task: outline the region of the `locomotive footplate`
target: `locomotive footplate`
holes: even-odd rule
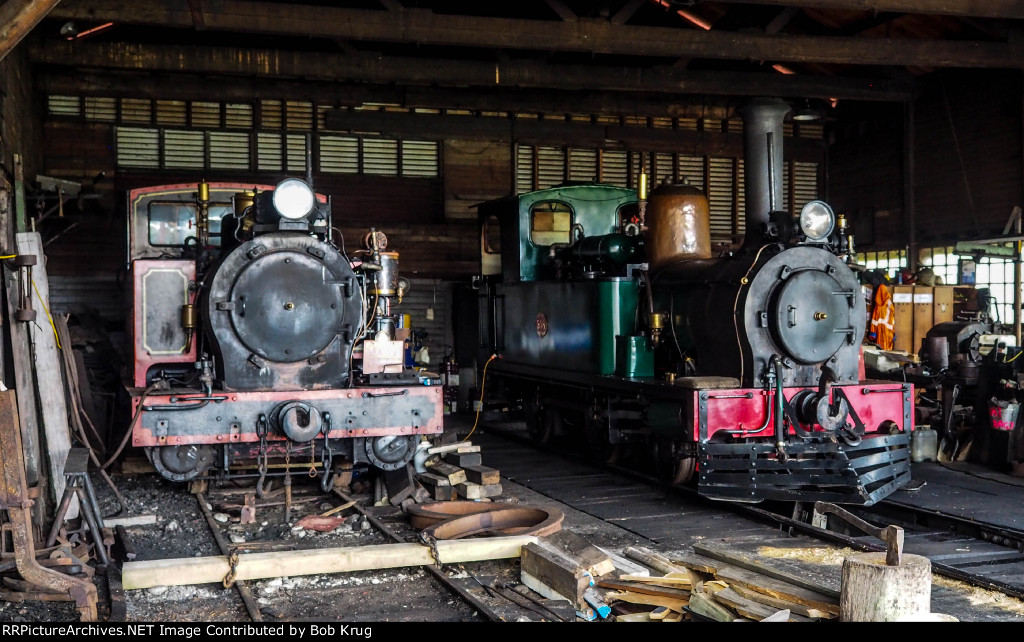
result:
[[[794,439],[786,442],[786,460],[778,457],[775,442],[724,443],[708,442],[698,445],[699,494],[714,499],[747,502],[767,500],[810,501],[871,505],[910,481],[910,431],[890,435],[867,435],[855,446],[825,437],[808,440]]]
[[[442,390],[440,386],[418,386],[403,388],[357,388],[299,391],[253,392],[220,392],[204,395],[194,392],[163,392],[133,399],[135,412],[142,405],[132,426],[134,446],[143,447],[194,444],[224,444],[260,441],[260,423],[270,426],[267,440],[293,439],[301,442],[325,433],[333,439],[440,433],[443,429]]]

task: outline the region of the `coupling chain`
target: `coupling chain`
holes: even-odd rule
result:
[[[233,548],[229,552],[228,558],[229,568],[228,572],[222,581],[224,588],[231,588],[235,583],[237,572],[237,566],[239,562],[239,556],[237,550]]]
[[[420,532],[420,538],[423,543],[428,546],[429,552],[433,560],[435,566],[443,570],[443,565],[440,560],[440,556],[437,547],[437,539],[434,537],[422,531]]]

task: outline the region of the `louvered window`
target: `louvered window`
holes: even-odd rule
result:
[[[220,103],[210,102],[193,102],[191,105],[191,127],[199,129],[213,129],[221,127]]]
[[[678,160],[679,166],[679,181],[687,184],[703,191],[705,187],[704,172],[705,174],[705,165],[703,157],[687,156],[680,156]]]
[[[620,187],[625,187],[629,186],[628,156],[627,152],[623,150],[603,150],[601,157],[601,182]]]
[[[325,173],[359,174],[359,139],[352,137],[320,135],[320,170]]]
[[[48,110],[51,115],[66,116],[76,117],[81,115],[81,99],[76,96],[66,96],[50,95],[48,98]]]
[[[243,103],[227,103],[224,109],[225,127],[233,129],[252,129],[253,125],[253,108],[251,104]]]
[[[117,106],[115,98],[85,97],[85,116],[86,120],[105,121],[111,122],[116,120],[117,116]]]
[[[246,170],[250,167],[249,152],[249,134],[241,132],[215,132],[209,132],[210,148],[210,169],[231,169]]]
[[[148,124],[152,122],[153,112],[152,105],[152,101],[145,99],[134,99],[126,98],[121,100],[121,122],[130,123],[139,123]]]
[[[569,170],[569,181],[592,182],[597,181],[598,158],[597,150],[592,149],[586,149],[575,148],[570,149]]]
[[[313,128],[313,106],[311,102],[297,101],[288,101],[286,104],[286,126],[289,131],[311,131]]]
[[[710,223],[712,241],[731,241],[733,233],[733,206],[735,191],[735,185],[733,179],[733,158],[710,158],[709,163],[709,188]]]
[[[263,129],[274,130],[281,129],[283,125],[283,118],[281,101],[277,100],[263,100],[261,103],[261,118],[260,127]]]
[[[204,168],[205,150],[205,142],[203,132],[191,130],[164,130],[163,134],[164,148],[164,164],[165,168],[198,169]]]
[[[184,101],[162,100],[157,100],[157,125],[184,126],[187,124],[187,106]]]
[[[155,129],[117,127],[115,131],[118,165],[122,167],[149,168],[156,168],[160,167],[159,132]]]
[[[793,162],[795,179],[793,187],[793,212],[798,213],[807,202],[818,198],[817,179],[817,163]]]
[[[402,142],[402,176],[413,177],[435,177],[439,176],[438,159],[438,144],[434,141],[415,141],[407,140]]]
[[[398,175],[398,140],[365,138],[363,142],[363,172],[367,174],[393,176]]]
[[[667,180],[673,183],[675,175],[674,159],[672,154],[666,153],[655,153],[654,158],[653,170],[650,172],[651,178],[651,189]]]
[[[305,172],[306,168],[306,139],[305,135],[299,134],[288,134],[286,137],[286,159],[287,163],[286,170],[292,172]]]
[[[282,169],[283,157],[282,135],[275,133],[259,132],[257,135],[257,169],[279,171]]]
[[[537,189],[543,189],[550,188],[565,182],[565,163],[566,157],[564,148],[542,146],[537,148]]]
[[[518,145],[516,151],[516,193],[523,193],[534,190],[534,150],[532,146],[522,145]]]

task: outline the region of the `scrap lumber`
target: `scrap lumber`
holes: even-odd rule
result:
[[[447,452],[470,453],[479,453],[481,449],[479,446],[475,446],[470,442],[457,442],[459,443],[445,444],[428,448],[427,452],[431,455],[449,453]]]
[[[71,447],[71,438],[65,394],[64,377],[58,357],[59,351],[55,330],[48,319],[49,313],[48,281],[43,246],[39,232],[24,232],[15,234],[18,254],[35,255],[38,261],[32,268],[29,287],[32,309],[37,311],[37,321],[28,325],[32,358],[34,366],[39,409],[47,455],[44,459],[49,463],[49,482],[53,502],[58,503],[63,496],[66,483],[64,469]],[[76,493],[64,517],[66,521],[76,519],[79,514],[78,497]]]
[[[416,543],[391,544],[245,554],[239,555],[235,569],[235,580],[243,580],[371,570],[416,566],[429,566],[435,563],[430,546]],[[163,586],[221,583],[231,569],[228,556],[201,557],[155,560],[124,563],[122,571],[122,580],[125,591]],[[537,542],[538,538],[531,536],[510,536],[457,540],[439,540],[435,543],[439,564],[453,564],[519,557],[525,545]]]
[[[723,566],[723,563],[715,559],[696,554],[676,554],[669,560],[673,564],[684,567],[697,572],[712,575]]]
[[[578,609],[585,608],[584,592],[590,585],[590,579],[585,568],[574,557],[543,540],[524,545],[520,557],[521,582],[538,593],[550,599],[568,599]]]
[[[651,610],[650,617],[653,620],[662,620],[669,614],[670,610],[666,607],[658,607],[652,611]]]
[[[731,610],[720,604],[711,596],[698,592],[694,592],[691,596],[688,606],[690,610],[697,614],[709,619],[720,622],[730,622],[736,619],[736,615]]]
[[[588,540],[571,530],[561,530],[545,538],[547,542],[574,556],[585,569],[595,578],[614,572],[615,567],[610,556],[593,545]]]
[[[838,599],[841,591],[807,579],[798,575],[764,565],[761,561],[740,552],[721,548],[703,543],[696,543],[692,546],[696,553],[722,561],[732,566],[751,571],[824,595]]]
[[[732,567],[727,567],[717,573],[716,577],[726,582],[731,586],[740,585],[776,598],[800,604],[835,615],[839,614],[839,601],[830,596],[819,593],[770,577],[744,569]]]
[[[691,588],[692,586],[690,578],[675,574],[676,575],[657,576],[623,575],[619,577],[620,580],[644,583],[656,586],[664,586],[674,588]]]
[[[157,516],[152,514],[145,515],[125,516],[119,517],[103,518],[102,526],[108,528],[141,526],[146,525],[152,525],[157,523]]]
[[[481,485],[469,482],[463,482],[455,485],[455,491],[459,496],[469,500],[489,498],[501,495],[502,488],[501,484],[497,484]]]
[[[680,612],[690,603],[690,599],[685,600],[641,593],[637,593],[629,591],[607,593],[605,597],[606,602],[616,602],[621,601],[633,604],[639,604],[658,607],[663,606],[673,611]]]
[[[466,473],[468,481],[482,485],[493,484],[497,484],[501,482],[500,470],[478,465],[467,465],[462,466]]]
[[[426,464],[429,470],[441,476],[446,478],[451,486],[456,486],[459,484],[467,481],[466,472],[458,467],[440,461]]]
[[[456,490],[450,483],[446,477],[432,473],[421,473],[416,475],[416,479],[427,489],[430,494],[432,499],[436,501],[454,501],[457,496]]]
[[[611,559],[616,571],[619,575],[650,576],[650,570],[642,565],[634,563],[622,556],[598,546],[594,546],[597,550],[606,555]]]
[[[750,600],[740,595],[731,588],[726,588],[714,594],[714,600],[736,611],[740,616],[759,621],[777,614],[780,610]],[[788,614],[788,621],[795,622],[810,622],[809,618],[784,610]]]
[[[478,452],[471,452],[463,453],[456,451],[454,452],[448,452],[443,454],[443,458],[446,463],[462,468],[469,466],[480,466],[482,463],[482,455]]]
[[[734,583],[729,587],[740,595],[748,599],[776,609],[784,609],[803,616],[814,619],[827,619],[836,618],[835,614],[828,611],[817,609],[812,607],[787,600],[774,597],[769,595],[749,588],[739,583]]]
[[[615,622],[649,622],[656,621],[651,618],[651,614],[647,612],[642,612],[638,613],[634,613],[615,615]]]
[[[681,576],[686,576],[690,577],[692,582],[696,581],[689,569],[684,567],[675,565],[666,557],[642,547],[629,547],[625,549],[624,554],[631,559],[642,563],[664,574],[677,573]]]
[[[681,600],[687,600],[691,593],[689,590],[677,588],[662,587],[644,583],[611,579],[602,579],[597,582],[598,587],[612,589],[618,591],[627,591]]]

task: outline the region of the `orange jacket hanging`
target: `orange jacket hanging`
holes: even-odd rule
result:
[[[884,350],[893,350],[894,318],[895,314],[893,300],[886,284],[880,284],[876,289],[869,334],[869,338],[873,339],[877,346]]]

